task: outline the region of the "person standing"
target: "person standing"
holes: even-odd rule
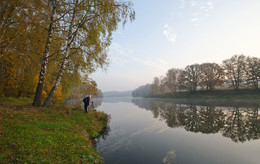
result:
[[[91,96],[90,95],[88,96],[87,97],[83,99],[85,112],[87,113],[88,112],[88,108],[90,101]]]

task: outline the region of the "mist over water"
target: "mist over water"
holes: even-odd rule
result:
[[[174,163],[197,164],[217,163],[242,164],[246,163],[255,164],[260,161],[259,151],[260,143],[260,127],[259,104],[249,100],[243,102],[238,100],[233,101],[229,100],[225,100],[215,101],[211,100],[207,101],[199,100],[200,101],[182,99],[176,100],[171,100],[132,98],[105,98],[97,107],[98,111],[103,111],[111,115],[111,120],[109,124],[110,130],[105,138],[100,138],[97,142],[97,149],[104,158],[105,163]]]

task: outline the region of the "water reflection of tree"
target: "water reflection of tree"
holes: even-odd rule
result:
[[[242,142],[246,141],[246,119],[244,115],[242,115],[242,112],[238,109],[240,108],[236,107],[232,111],[227,113],[227,115],[225,125],[223,129],[223,136],[231,138],[234,142],[238,142],[238,141]]]
[[[162,103],[157,103],[153,101],[149,103],[148,106],[148,110],[149,108],[152,112],[154,116],[154,118],[158,118],[160,114],[159,109],[161,105],[160,104]]]
[[[200,127],[199,131],[203,133],[207,133],[208,134],[212,133],[216,133],[220,131],[224,126],[224,122],[225,116],[222,110],[216,109],[215,107],[209,106],[204,106],[203,108],[202,106],[199,112],[199,114],[200,120],[199,118]]]
[[[179,116],[184,118],[180,119],[182,120],[181,125],[185,127],[184,128],[188,131],[197,132],[199,132],[200,127],[199,122],[199,117],[198,113],[199,114],[196,106],[194,105],[190,105],[188,109],[183,112],[184,113]]]
[[[166,122],[168,126],[174,128],[179,127],[183,127],[188,131],[195,132],[195,133],[199,132],[207,134],[216,133],[221,133],[225,137],[231,138],[235,142],[243,142],[249,140],[255,140],[260,138],[260,123],[259,108],[257,107],[252,108],[252,107],[243,108],[235,107],[225,107],[205,106],[178,104],[163,101],[145,100],[145,104],[147,104],[146,109],[151,110],[155,118],[159,117]],[[135,100],[132,102],[139,106],[142,102],[135,103]],[[140,106],[144,107],[144,103]]]
[[[164,120],[165,119],[168,126],[173,128],[181,126],[180,125],[180,123],[178,118],[179,116],[179,112],[178,112],[176,104],[169,104],[171,105],[167,105],[165,106],[166,110],[161,110],[164,111],[160,113],[162,113],[161,116]]]
[[[247,138],[248,140],[253,139],[259,139],[260,137],[260,122],[259,109],[258,107],[254,107],[253,109],[248,111],[247,114],[248,120],[247,118],[246,124],[248,129],[247,132]]]

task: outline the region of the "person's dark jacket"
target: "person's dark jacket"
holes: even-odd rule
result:
[[[88,97],[84,98],[83,101],[85,104],[86,105],[88,106],[90,101],[89,95]]]

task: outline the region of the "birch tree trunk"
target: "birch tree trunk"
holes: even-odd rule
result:
[[[50,49],[51,42],[52,38],[53,31],[55,20],[57,8],[56,0],[53,0],[52,3],[52,7],[51,20],[49,25],[47,39],[46,41],[44,54],[40,72],[39,79],[33,103],[33,106],[38,107],[41,105],[42,94],[45,77],[47,70],[48,60]]]
[[[75,20],[76,13],[76,9],[78,4],[78,0],[76,0],[74,10],[73,8],[73,12],[71,20],[68,31],[67,43],[66,47],[65,52],[62,63],[59,70],[55,83],[50,92],[47,98],[46,99],[43,104],[43,107],[45,107],[49,106],[53,97],[55,92],[57,89],[59,85],[64,71],[67,63],[68,62],[70,47],[71,49],[71,44],[72,44],[77,34],[77,28],[76,31],[72,33],[73,28]]]
[[[90,53],[92,58],[91,63],[97,63],[98,66],[101,66],[106,62],[102,59],[107,57],[105,50],[111,43],[112,35],[112,31],[115,31],[119,22],[123,21],[123,26],[128,18],[132,21],[135,19],[135,13],[132,9],[132,3],[128,2],[124,3],[113,1],[115,0],[107,1],[90,1],[72,0],[68,3],[70,11],[68,15],[66,14],[64,23],[68,34],[66,40],[66,42],[63,59],[55,83],[43,105],[44,106],[49,106],[54,94],[58,87],[61,81],[64,72],[68,63],[72,46],[80,46],[75,49],[87,50],[86,54]],[[91,64],[88,65],[91,67]]]

